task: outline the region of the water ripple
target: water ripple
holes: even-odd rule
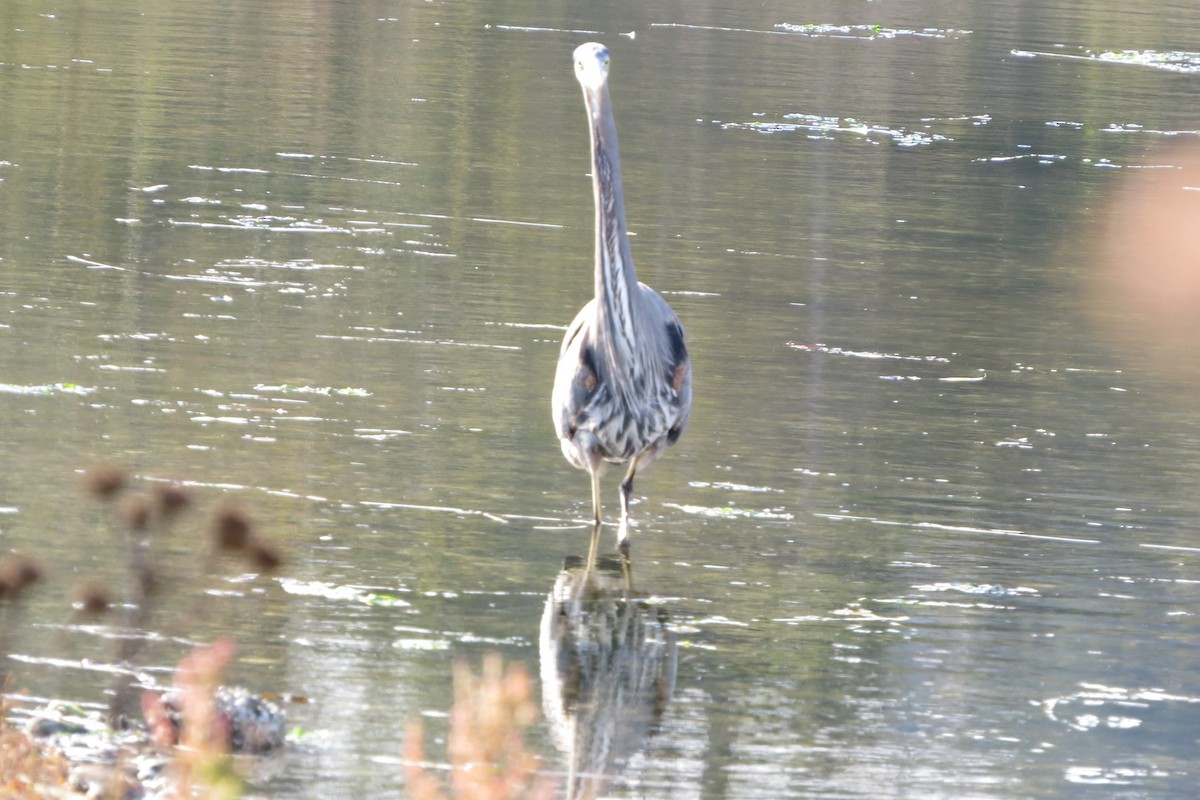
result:
[[[878,144],[880,140],[888,140],[901,147],[927,146],[936,142],[953,142],[953,138],[927,130],[914,130],[865,122],[851,117],[825,116],[798,112],[784,114],[781,121],[772,121],[760,119],[747,122],[725,122],[715,121],[723,130],[736,129],[750,130],[768,134],[804,132],[812,139],[831,139],[847,136],[858,138],[872,144]]]
[[[1189,74],[1200,73],[1200,52],[1186,51],[1166,51],[1144,50],[1095,51],[1081,47],[1079,53],[1068,53],[1012,49],[1011,55],[1028,58],[1047,58],[1066,59],[1138,66],[1173,72]]]

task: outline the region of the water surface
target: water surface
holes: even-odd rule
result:
[[[191,483],[204,510],[224,498],[242,503],[289,556],[278,576],[250,576],[234,560],[204,561],[203,510],[158,536],[153,551],[171,589],[147,625],[144,665],[161,682],[190,643],[232,634],[242,654],[233,680],[310,699],[288,710],[298,730],[281,773],[257,787],[262,797],[403,796],[402,726],[422,715],[441,759],[452,662],[496,650],[538,672],[540,620],[564,557],[586,548],[587,480],[562,461],[547,414],[558,339],[590,289],[592,218],[586,130],[569,53],[588,38],[608,43],[638,276],[665,294],[686,324],[696,377],[695,409],[685,438],[638,482],[633,580],[637,595],[668,619],[677,659],[671,698],[628,760],[612,767],[612,797],[1011,797],[1192,796],[1200,688],[1192,663],[1198,581],[1194,351],[1138,297],[1108,293],[1107,224],[1133,213],[1113,201],[1129,176],[1179,166],[1198,133],[1193,6],[1173,3],[1149,13],[1088,3],[884,4],[859,2],[726,9],[710,2],[532,12],[518,3],[332,3],[198,7],[21,4],[0,12],[0,443],[2,547],[41,556],[49,574],[7,642],[18,689],[103,704],[117,620],[85,625],[72,617],[65,596],[80,576],[119,580],[125,553],[108,512],[79,492],[78,471],[99,461],[127,464],[146,486],[170,478]],[[570,767],[544,724],[533,742],[558,778]]]

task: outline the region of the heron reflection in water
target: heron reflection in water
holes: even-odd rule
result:
[[[652,462],[683,433],[691,409],[692,375],[683,329],[676,314],[659,294],[637,280],[631,255],[624,210],[616,132],[608,87],[609,49],[598,43],[584,43],[574,51],[575,75],[581,85],[590,128],[596,227],[594,295],[570,324],[561,347],[552,396],[553,418],[564,455],[575,467],[588,471],[592,487],[593,527],[588,563],[594,563],[601,524],[600,476],[606,463],[630,464],[620,487],[621,512],[617,543],[624,554],[629,552],[629,508],[635,474],[639,467]]]
[[[594,566],[577,557],[569,557],[558,576],[545,604],[541,623],[540,656],[544,711],[556,744],[569,762],[567,800],[585,800],[599,796],[619,769],[642,748],[646,738],[656,731],[674,690],[677,667],[677,646],[664,607],[652,604],[633,590],[631,564],[625,559],[600,559]]]

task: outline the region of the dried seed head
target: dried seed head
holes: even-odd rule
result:
[[[145,531],[149,525],[151,517],[151,505],[144,496],[134,496],[125,499],[122,503],[120,509],[120,515],[132,531],[139,532]]]
[[[112,465],[100,465],[87,470],[82,477],[82,484],[85,490],[102,500],[110,500],[128,485],[129,477],[125,469]]]
[[[265,573],[272,573],[281,566],[283,560],[281,551],[275,545],[256,536],[250,542],[247,549],[247,556],[251,563],[258,572]]]
[[[28,587],[37,582],[43,577],[43,570],[39,562],[28,556],[17,554],[5,556],[0,562],[0,584],[3,588],[0,595],[10,597],[15,597]]]
[[[163,518],[170,518],[186,509],[192,504],[193,500],[191,491],[185,487],[175,483],[161,484],[155,487],[154,493],[159,513]]]
[[[99,581],[86,580],[78,583],[72,588],[72,605],[81,612],[92,615],[98,615],[107,612],[112,604],[112,594],[108,587]]]
[[[223,550],[236,551],[244,549],[250,541],[252,533],[252,526],[248,516],[243,510],[231,504],[224,504],[217,510],[211,534],[216,547]]]

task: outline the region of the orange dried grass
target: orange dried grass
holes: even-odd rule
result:
[[[444,792],[441,781],[426,769],[423,726],[418,720],[409,724],[405,744],[407,790],[414,800],[504,800],[549,800],[553,795],[553,786],[548,777],[539,773],[542,759],[526,748],[524,733],[538,720],[539,712],[533,697],[533,682],[522,664],[514,664],[505,669],[501,656],[494,653],[485,657],[481,676],[477,678],[467,664],[457,663],[454,670],[455,701],[451,711],[448,750],[450,765],[450,796]]]
[[[23,731],[14,729],[7,720],[8,708],[0,706],[0,796],[14,800],[39,800],[51,794],[51,789],[64,790],[69,781],[69,766],[64,756],[56,750],[43,748]]]

